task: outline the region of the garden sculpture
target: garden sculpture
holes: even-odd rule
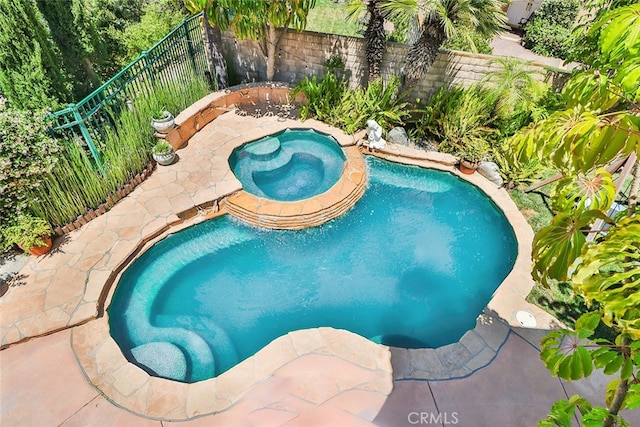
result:
[[[371,119],[367,121],[367,126],[368,144],[369,150],[376,149],[376,150],[385,148],[386,142],[382,137],[382,128],[375,120]]]

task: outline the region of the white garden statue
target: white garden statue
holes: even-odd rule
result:
[[[386,141],[382,137],[382,128],[375,120],[371,119],[367,121],[367,128],[368,144],[369,150],[374,149],[382,149],[386,146]]]

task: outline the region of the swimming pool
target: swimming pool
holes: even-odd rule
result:
[[[336,183],[340,177],[345,163],[345,156],[340,146],[332,136],[310,129],[288,129],[246,144],[234,150],[229,159],[231,169],[243,186],[244,190],[254,195],[280,201],[291,201],[302,200],[323,193]]]
[[[474,327],[476,318],[513,266],[517,251],[514,233],[503,215],[479,189],[447,173],[368,159],[371,185],[361,200],[345,215],[320,227],[299,231],[269,231],[248,227],[226,216],[191,227],[159,242],[132,264],[122,276],[108,310],[111,333],[127,358],[153,374],[189,383],[218,375],[251,355],[277,337],[293,330],[322,326],[347,329],[380,343],[403,347],[436,347],[457,341],[466,331]]]

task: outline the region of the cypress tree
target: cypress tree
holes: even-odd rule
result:
[[[35,0],[38,8],[48,23],[52,39],[58,47],[62,55],[64,67],[72,78],[73,94],[75,99],[79,100],[83,98],[99,85],[100,81],[94,70],[94,63],[96,59],[102,57],[103,46],[98,37],[94,22],[88,15],[81,0]]]
[[[0,0],[0,93],[7,98],[13,107],[25,109],[39,109],[45,107],[58,108],[60,103],[72,101],[59,53],[49,37],[48,30],[32,0]]]

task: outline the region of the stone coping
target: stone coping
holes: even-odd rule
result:
[[[236,107],[249,106],[262,102],[271,102],[281,104],[289,104],[290,87],[286,84],[274,82],[270,84],[263,83],[239,85],[209,94],[193,104],[178,114],[175,119],[176,126],[164,137],[172,146],[176,150],[185,145],[197,132],[222,114]],[[299,103],[306,99],[305,93],[299,93],[292,102]]]
[[[343,392],[356,390],[379,393],[385,399],[393,389],[391,355],[388,347],[378,345],[350,332],[331,328],[317,328],[291,332],[276,339],[253,356],[214,378],[190,384],[153,377],[135,365],[127,361],[117,345],[110,336],[107,316],[97,320],[73,329],[71,341],[73,350],[88,380],[103,393],[105,397],[115,404],[145,417],[164,420],[183,420],[223,411],[240,401],[262,383],[275,376],[286,377],[292,384],[294,396],[309,402],[319,404]],[[328,392],[316,389],[313,383],[301,388],[308,371],[297,369],[302,363],[315,369],[319,365],[328,367],[339,365],[335,372],[327,371],[322,374],[335,383],[335,389]]]

